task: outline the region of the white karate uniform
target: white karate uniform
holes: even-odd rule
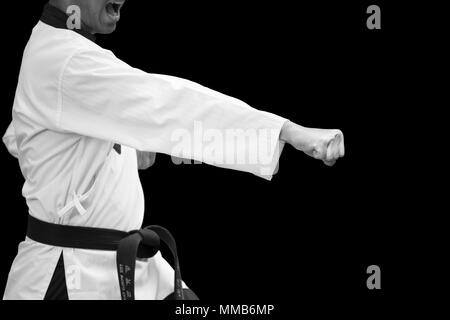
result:
[[[201,121],[204,128],[224,130],[228,128],[280,130],[286,120],[273,114],[254,109],[243,102],[180,78],[147,73],[131,67],[117,58],[112,53],[73,31],[55,28],[40,21],[34,28],[24,53],[12,114],[12,121],[3,138],[4,142],[10,153],[17,157],[25,181],[22,192],[32,216],[47,222],[68,225],[106,228],[128,231],[141,228],[144,211],[144,197],[138,174],[136,150],[170,154],[178,141],[171,140],[171,133],[180,128],[192,133],[195,121]],[[115,252],[55,247],[39,243],[27,238],[20,245],[9,275],[3,299],[43,299],[62,251],[69,299],[120,299]],[[173,292],[174,269],[158,254],[152,258],[139,260],[136,264],[136,299],[162,299]],[[207,163],[261,175],[263,171],[269,180],[276,166],[282,145],[278,139],[270,141],[270,151],[273,159],[267,171],[267,164],[218,164],[207,156],[184,154],[184,158],[192,158]],[[114,142],[122,145],[121,155],[113,150]]]

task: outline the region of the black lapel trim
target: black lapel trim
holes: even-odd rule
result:
[[[69,30],[67,27],[67,20],[69,16],[65,13],[57,8],[47,3],[44,7],[40,20],[45,23],[56,28],[65,29]],[[91,41],[95,42],[96,38],[94,35],[82,29],[73,29],[73,30]]]
[[[120,155],[121,153],[121,145],[119,144],[114,144],[114,145],[113,147],[116,152]]]

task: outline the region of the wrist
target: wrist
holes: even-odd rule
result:
[[[297,149],[302,151],[307,148],[307,144],[308,128],[302,126],[294,123],[288,120],[283,126],[280,135],[280,140],[285,142],[293,146]]]
[[[292,122],[288,120],[289,121],[286,121],[281,130],[280,136],[280,140],[281,140],[289,144],[293,144],[294,142],[294,137],[298,136],[299,132],[303,129],[303,127]]]
[[[290,143],[291,138],[292,124],[293,124],[291,121],[287,120],[283,125],[280,132],[280,136],[279,139],[284,142],[289,143]]]

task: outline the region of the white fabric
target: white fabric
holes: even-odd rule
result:
[[[141,228],[144,211],[144,199],[137,168],[136,150],[171,154],[175,145],[170,133],[181,128],[192,133],[195,121],[201,121],[205,128],[269,129],[279,131],[286,120],[278,116],[251,108],[241,101],[221,94],[189,81],[169,76],[150,74],[129,66],[104,49],[75,32],[55,28],[40,22],[34,28],[24,53],[12,114],[13,119],[2,140],[11,154],[17,157],[25,181],[22,192],[31,215],[41,220],[59,224],[107,228],[127,231]],[[120,299],[114,252],[52,247],[38,243],[27,238],[19,246],[18,254],[13,263],[3,299],[43,299],[61,251],[64,257],[69,299]],[[158,252],[155,257],[136,262],[136,299],[162,299],[173,291],[173,270]],[[277,162],[282,145],[277,141],[270,141],[271,163],[268,170],[262,163],[219,165],[206,156],[198,157],[189,153],[182,156],[224,167],[249,172],[270,179]],[[120,155],[112,149],[115,142],[123,145]]]

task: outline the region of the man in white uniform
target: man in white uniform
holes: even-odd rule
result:
[[[343,136],[341,131],[305,128],[276,115],[254,109],[243,102],[180,78],[147,73],[131,67],[94,42],[94,33],[112,33],[119,19],[123,0],[53,0],[45,6],[41,19],[34,28],[24,53],[12,114],[12,121],[3,138],[8,151],[17,158],[25,181],[22,192],[29,209],[28,237],[21,243],[10,272],[3,299],[193,299],[197,298],[181,280],[173,239],[167,231],[159,227],[141,228],[144,211],[144,198],[138,174],[138,160],[149,161],[158,153],[172,154],[177,142],[171,136],[177,130],[194,134],[195,122],[201,122],[203,128],[224,131],[230,128],[246,130],[269,130],[276,133],[276,139],[266,138],[271,163],[219,163],[207,154],[188,153],[177,155],[226,168],[244,171],[270,179],[274,173],[284,142],[330,165],[345,154]],[[80,29],[68,29],[67,8],[72,5],[80,7],[82,24]],[[175,256],[175,272],[158,251],[160,240],[167,243]],[[222,152],[233,154],[238,151],[228,148]]]

